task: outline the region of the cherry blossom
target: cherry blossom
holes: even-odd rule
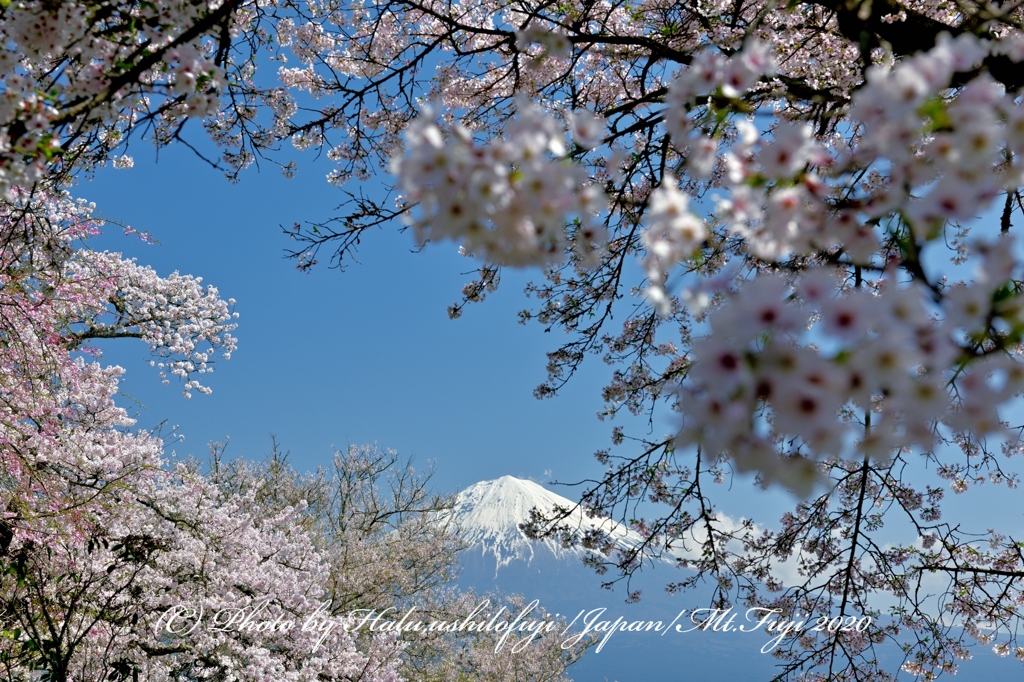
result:
[[[864,631],[796,637],[778,650],[785,676],[892,678],[875,647],[903,646],[906,671],[928,678],[956,670],[974,641],[1000,653],[1018,651],[1024,569],[1017,538],[943,517],[946,491],[969,498],[985,485],[1018,485],[1013,459],[1024,452],[1015,413],[1023,381],[1024,310],[1019,245],[1024,134],[1022,10],[1008,4],[808,0],[792,3],[443,3],[415,0],[355,3],[241,2],[93,5],[21,1],[1,9],[0,188],[20,225],[11,238],[19,254],[4,275],[28,285],[6,371],[12,409],[4,427],[27,444],[7,457],[27,481],[35,460],[57,458],[85,472],[116,467],[117,437],[100,428],[76,459],[52,445],[65,424],[124,418],[110,408],[117,371],[72,354],[58,340],[122,324],[126,334],[146,335],[167,377],[180,376],[190,392],[215,351],[231,351],[225,312],[195,280],[167,278],[164,289],[184,292],[220,330],[205,337],[181,318],[184,342],[81,291],[53,300],[40,284],[74,268],[155,283],[145,270],[111,255],[77,255],[66,240],[36,229],[53,205],[34,188],[58,189],[103,163],[126,167],[126,139],[172,144],[200,126],[219,147],[213,162],[234,180],[259,158],[292,175],[306,152],[320,151],[332,164],[326,179],[350,197],[335,219],[293,231],[300,268],[314,268],[324,247],[341,263],[373,226],[405,221],[419,244],[452,244],[478,263],[451,315],[495,290],[503,267],[534,268],[521,318],[569,334],[550,351],[537,397],[552,397],[595,354],[610,366],[601,419],[642,415],[650,427],[630,436],[612,423],[612,449],[595,453],[604,473],[580,495],[586,509],[631,521],[657,551],[698,543],[700,559],[683,562],[677,589],[713,583],[717,599],[808,613],[828,605],[840,616],[878,618]],[[785,487],[798,494],[779,522],[723,525],[714,488],[747,471],[756,485]],[[13,369],[46,359],[75,379],[58,398],[38,401]],[[640,563],[636,556],[609,556],[608,562],[627,575]],[[89,230],[86,205],[62,203],[85,218],[73,230]],[[791,561],[799,580],[786,583],[778,572]],[[139,442],[137,460],[151,461],[156,451]],[[372,177],[393,191],[362,192]]]
[[[594,219],[602,209],[599,193],[579,171],[548,156],[565,154],[564,128],[534,106],[526,106],[508,126],[507,139],[484,146],[476,143],[470,130],[456,125],[446,140],[442,129],[428,120],[429,110],[407,130],[407,153],[393,162],[393,170],[401,176],[401,188],[406,191],[405,200],[416,205],[421,217],[411,220],[421,243],[446,239],[461,240],[467,249],[493,261],[511,265],[561,258],[571,239],[563,226],[573,216],[578,222],[570,242],[581,258],[590,258],[604,241],[604,228]]]

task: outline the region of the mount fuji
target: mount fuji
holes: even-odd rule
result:
[[[554,538],[530,540],[518,526],[529,520],[530,509],[536,508],[546,513],[558,507],[573,510],[563,522],[573,530],[572,534],[579,540],[589,531],[602,531],[610,537],[616,548],[627,550],[639,547],[644,539],[637,533],[609,519],[597,517],[590,518],[570,500],[550,491],[534,482],[505,475],[499,479],[478,483],[467,488],[458,495],[453,513],[462,539],[471,545],[464,555],[464,562],[471,555],[479,555],[482,563],[488,565],[493,562],[495,576],[506,567],[525,562],[525,566],[540,570],[552,567],[552,561],[576,563],[594,553],[578,545],[567,547]]]
[[[695,595],[668,595],[664,585],[680,578],[673,556],[651,557],[629,585],[629,590],[642,590],[642,602],[627,604],[625,584],[617,584],[611,590],[600,587],[613,573],[602,576],[581,561],[593,552],[578,546],[566,547],[556,539],[529,540],[518,525],[529,521],[531,508],[548,511],[556,507],[574,510],[564,522],[578,538],[590,530],[603,530],[618,549],[631,550],[643,542],[641,535],[608,518],[588,517],[574,502],[534,482],[507,476],[474,484],[457,495],[452,517],[468,547],[461,554],[460,586],[483,592],[519,593],[529,601],[537,598],[546,612],[562,614],[568,623],[579,614],[606,608],[603,618],[671,622],[684,609],[708,606]],[[652,633],[623,632],[610,637],[600,652],[591,649],[568,672],[576,681],[646,682],[650,680],[693,680],[772,679],[773,658],[757,653],[761,644],[701,632],[665,637]],[[685,677],[678,676],[682,666],[689,672]]]
[[[628,550],[642,542],[640,535],[610,519],[588,517],[570,500],[528,480],[507,476],[475,484],[458,494],[451,518],[467,546],[459,558],[462,570],[458,585],[481,592],[521,593],[528,602],[536,598],[548,613],[562,615],[567,621],[600,608],[607,611],[600,618],[609,620],[674,622],[680,611],[708,607],[708,593],[667,594],[663,586],[682,577],[673,556],[653,557],[633,579],[628,589],[643,591],[640,603],[627,603],[624,584],[610,590],[600,587],[612,575],[599,576],[581,560],[591,552],[578,546],[566,548],[555,539],[531,540],[518,527],[529,520],[531,508],[547,511],[557,507],[575,510],[565,521],[579,538],[591,528],[606,532],[617,548]],[[697,631],[685,633],[619,632],[610,637],[601,651],[591,649],[567,673],[578,682],[646,682],[653,680],[672,682],[722,682],[734,680],[769,681],[778,674],[774,658],[758,651],[767,638],[727,632]],[[1015,682],[1020,679],[1019,664],[989,655],[977,657],[960,668],[971,679],[984,679],[988,682]]]

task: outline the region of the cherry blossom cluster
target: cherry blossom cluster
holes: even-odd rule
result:
[[[908,289],[893,284],[894,273],[837,294],[824,284],[836,273],[807,263],[803,276],[759,275],[733,296],[721,296],[723,283],[707,280],[684,292],[684,298],[698,315],[717,293],[709,340],[694,342],[689,384],[680,406],[686,421],[682,442],[701,442],[713,452],[729,452],[741,470],[755,469],[807,492],[822,456],[865,454],[885,458],[888,452],[913,444],[931,448],[937,423],[975,438],[1001,431],[997,408],[1020,390],[1016,353],[977,353],[990,339],[1004,349],[1019,339],[1016,298],[1006,293],[1017,265],[1008,241],[975,245],[984,262],[973,281],[952,287],[928,278],[919,268],[918,286]],[[717,198],[710,225],[695,214],[670,172],[650,197],[643,236],[649,300],[666,316],[680,305],[665,292],[666,277],[678,263],[691,264],[703,258],[703,248],[736,245],[766,264],[797,255],[813,256],[841,247],[848,263],[875,268],[882,231],[873,226],[887,220],[889,235],[905,229],[903,258],[917,259],[924,245],[942,235],[946,221],[966,221],[988,207],[996,196],[1019,183],[1019,170],[1006,161],[1019,154],[1020,107],[986,74],[968,81],[955,97],[944,99],[931,94],[948,86],[956,74],[974,70],[989,53],[1013,52],[1001,43],[992,44],[965,34],[956,39],[941,37],[935,48],[891,67],[874,66],[864,87],[853,95],[849,113],[857,134],[857,146],[823,146],[806,123],[781,121],[765,136],[749,120],[738,121],[732,145],[721,151],[719,185],[729,193]],[[695,95],[721,81],[728,69],[696,62],[670,86],[666,124],[674,140],[693,129],[686,112]],[[686,157],[689,176],[705,177],[719,162],[713,145],[710,164]],[[737,87],[749,86],[750,78],[735,77]],[[724,59],[717,55],[703,60],[714,65]],[[830,340],[822,351],[818,338]],[[927,291],[931,308],[922,305]]]
[[[188,390],[209,391],[194,378],[211,370],[214,353],[228,358],[235,346],[232,304],[197,278],[175,274],[166,278],[115,253],[89,251],[80,240],[95,233],[101,224],[92,218],[92,207],[58,191],[30,196],[17,188],[12,195],[44,204],[44,210],[26,212],[14,202],[3,205],[0,293],[4,344],[0,348],[0,557],[0,599],[5,605],[3,674],[18,680],[40,669],[65,670],[65,679],[106,679],[126,673],[146,679],[176,679],[185,674],[262,682],[281,679],[360,679],[376,682],[396,682],[401,652],[393,637],[363,637],[358,646],[341,619],[314,629],[300,627],[330,595],[331,565],[308,531],[301,502],[261,513],[253,495],[230,495],[188,465],[167,466],[160,437],[132,428],[136,423],[116,401],[122,370],[87,358],[99,354],[85,345],[93,339],[136,338],[150,346],[165,374],[181,376]],[[280,616],[300,623],[292,628],[191,627],[199,609],[206,614],[252,614],[262,623]],[[45,623],[62,623],[62,635],[42,640]]]
[[[986,75],[977,76],[949,100],[935,95],[950,85],[955,74],[973,71],[991,51],[1001,52],[1001,46],[964,34],[955,40],[943,35],[934,49],[904,61],[893,68],[875,67],[868,73],[866,86],[858,92],[851,105],[851,117],[862,126],[863,135],[857,147],[838,154],[836,171],[870,167],[875,175],[859,197],[859,205],[870,217],[885,216],[900,206],[918,239],[935,239],[946,221],[967,221],[984,211],[1007,184],[1016,186],[1018,172],[1007,167],[1006,158],[1020,148],[1020,109],[1003,87]]]
[[[690,111],[708,99],[708,95],[719,94],[728,99],[739,98],[756,84],[763,77],[773,75],[777,69],[770,45],[759,40],[750,40],[739,51],[728,57],[717,51],[708,51],[697,54],[690,65],[678,72],[670,82],[665,100],[664,125],[677,147],[683,147],[686,142],[694,144],[686,158],[692,172],[705,177],[712,170],[717,145],[712,145],[714,139],[701,134],[694,126]]]
[[[82,294],[88,286],[96,302],[95,317],[84,322],[83,338],[101,338],[111,335],[137,334],[161,360],[155,363],[165,384],[169,375],[182,378],[186,398],[192,388],[208,394],[211,390],[199,382],[194,376],[211,372],[214,351],[219,350],[222,358],[229,359],[237,340],[229,333],[237,326],[231,321],[238,316],[231,309],[235,300],[222,300],[216,287],[202,286],[202,279],[176,273],[162,279],[151,269],[113,253],[85,251],[69,263],[65,278],[82,284]]]
[[[601,190],[588,182],[583,170],[562,160],[566,152],[564,128],[538,107],[521,103],[517,117],[509,122],[502,139],[479,143],[468,128],[455,124],[448,132],[433,121],[433,112],[428,109],[406,129],[406,152],[391,165],[407,202],[416,217],[410,219],[420,243],[444,240],[459,241],[466,249],[493,263],[513,265],[540,264],[561,261],[570,247],[580,258],[591,261],[606,239],[604,227],[595,219],[605,205]],[[593,144],[595,123],[593,115],[582,114],[574,128],[582,135],[579,144]]]
[[[218,651],[224,662],[216,667],[223,673],[251,680],[278,679],[283,669],[308,678],[330,679],[365,678],[381,682],[397,681],[398,653],[390,636],[373,637],[363,651],[357,650],[352,636],[342,629],[349,624],[344,618],[332,619],[333,627],[301,628],[301,624],[314,615],[329,593],[330,566],[305,530],[301,504],[256,519],[252,499],[228,499],[204,478],[179,466],[178,471],[163,473],[154,480],[150,500],[159,518],[192,519],[201,532],[182,533],[181,523],[154,522],[152,535],[166,547],[157,558],[155,570],[140,581],[158,602],[146,627],[156,644],[169,636],[181,642],[188,651],[184,660],[202,658],[203,652]],[[160,628],[160,617],[168,606],[200,607],[207,613],[251,609],[262,602],[267,604],[258,617],[263,622],[281,616],[300,623],[294,628],[246,632],[243,628],[218,630],[200,626],[181,638]],[[203,571],[200,557],[211,557],[207,576],[191,585],[179,579],[181,568]],[[172,670],[182,662],[148,657],[142,657],[139,662],[152,671]],[[131,526],[124,525],[117,530],[129,533]],[[174,596],[168,600],[169,588],[174,590]]]
[[[43,588],[33,595],[33,611],[12,609],[20,627],[16,640],[29,641],[33,618],[67,623],[69,643],[56,642],[74,679],[104,679],[112,668],[108,652],[116,652],[119,663],[146,679],[172,679],[182,672],[258,682],[281,679],[361,679],[383,682],[397,681],[398,652],[392,636],[369,637],[358,650],[344,618],[323,618],[316,628],[302,627],[321,607],[328,595],[329,565],[305,529],[301,505],[257,517],[253,498],[228,497],[190,467],[180,464],[175,468],[136,468],[117,477],[117,488],[75,515],[28,523],[19,517],[9,553],[24,557],[24,577]],[[58,579],[77,596],[74,601],[60,599],[51,589]],[[0,579],[0,593],[16,599],[21,588],[10,581]],[[267,628],[259,624],[291,619],[295,627]],[[7,663],[4,672],[19,675],[33,669]]]
[[[865,456],[885,461],[895,452],[913,445],[928,450],[935,447],[940,426],[976,438],[1008,436],[998,409],[1024,391],[1024,371],[1016,354],[992,353],[978,357],[972,339],[981,339],[990,327],[1021,329],[1021,301],[1003,287],[1015,270],[1011,236],[995,242],[975,244],[980,259],[974,283],[947,288],[937,297],[920,285],[902,286],[889,277],[859,286],[839,280],[837,270],[824,265],[797,276],[766,272],[756,275],[734,292],[714,292],[725,299],[708,317],[709,335],[693,342],[687,379],[679,399],[685,425],[679,436],[680,443],[698,443],[713,453],[728,453],[739,469],[760,471],[766,481],[776,480],[806,495],[818,477],[818,463],[827,458]]]
[[[4,5],[0,14],[0,173],[0,194],[6,196],[13,186],[32,186],[55,168],[70,167],[71,162],[104,163],[106,153],[118,146],[123,136],[140,117],[164,113],[176,120],[191,116],[207,117],[217,110],[225,73],[214,57],[215,49],[207,38],[222,31],[239,2],[173,0],[159,4],[147,3],[44,2],[37,0],[18,0]]]
[[[4,234],[0,278],[0,295],[5,313],[0,323],[6,342],[1,350],[3,371],[0,437],[5,467],[15,481],[24,481],[27,509],[41,503],[34,495],[47,486],[35,469],[43,465],[75,480],[113,475],[122,470],[154,465],[156,454],[147,435],[136,436],[123,429],[134,423],[114,401],[121,369],[85,359],[99,352],[87,346],[91,339],[141,338],[161,361],[164,373],[182,378],[186,396],[192,388],[208,392],[196,379],[211,370],[215,353],[228,357],[235,346],[231,307],[214,288],[201,286],[198,280],[176,274],[166,279],[118,255],[74,248],[77,240],[95,233],[102,224],[91,217],[93,207],[59,192],[37,194],[24,200],[44,204],[44,210],[31,213],[17,204],[5,204],[0,225]],[[33,238],[24,241],[26,221]]]
[[[662,314],[669,314],[671,303],[664,290],[665,274],[679,263],[691,259],[702,245],[708,234],[704,221],[689,210],[688,196],[679,190],[674,176],[668,172],[663,178],[662,184],[651,193],[647,214],[648,226],[642,234],[646,252],[644,263],[649,282],[646,295]]]
[[[690,177],[706,177],[717,167],[721,168],[720,184],[726,193],[717,197],[714,217],[758,259],[769,261],[841,245],[854,261],[868,264],[878,247],[878,239],[865,220],[887,218],[899,208],[919,239],[936,238],[946,220],[965,221],[987,208],[998,194],[1017,183],[1019,171],[1005,161],[1020,149],[1020,107],[989,77],[982,75],[969,82],[956,97],[946,101],[933,94],[949,86],[955,74],[972,71],[991,52],[1009,51],[1003,43],[992,44],[965,34],[954,40],[943,36],[935,48],[892,66],[876,65],[869,70],[866,85],[853,95],[849,114],[858,136],[854,148],[836,136],[831,150],[814,137],[808,123],[782,120],[776,123],[767,137],[750,120],[736,122],[734,143],[720,151],[716,140],[694,125],[690,112],[696,96],[716,87],[725,94],[749,87],[756,72],[747,62],[770,64],[760,50],[749,50],[727,62],[715,52],[680,73],[669,87],[664,125],[678,147],[687,142],[686,168]],[[648,267],[655,288],[661,284],[665,263],[652,256]],[[660,237],[653,234],[644,240],[648,247]]]
[[[539,23],[533,23],[523,30],[516,33],[516,44],[518,49],[525,52],[529,50],[533,45],[538,44],[542,47],[543,53],[537,56],[542,59],[548,57],[561,58],[567,57],[571,50],[571,44],[565,34],[557,30],[552,30]]]
[[[1005,52],[1005,47],[964,34],[955,39],[941,35],[937,47],[891,66],[875,65],[868,72],[865,86],[853,94],[849,115],[857,135],[854,147],[837,137],[831,150],[813,138],[809,124],[784,121],[777,123],[768,139],[750,121],[737,124],[738,140],[722,157],[728,196],[717,199],[716,216],[758,258],[768,261],[842,244],[846,253],[858,263],[869,263],[879,244],[866,221],[890,218],[896,210],[909,223],[916,238],[926,240],[938,237],[946,221],[967,221],[986,209],[1003,190],[1018,183],[1019,170],[1006,162],[1020,149],[1020,106],[987,74],[974,78],[954,97],[946,99],[934,94],[949,86],[956,74],[972,72],[990,52]]]

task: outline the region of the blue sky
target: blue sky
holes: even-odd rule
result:
[[[135,167],[127,170],[103,169],[72,192],[96,203],[98,215],[151,233],[160,244],[147,246],[110,225],[92,247],[124,252],[165,275],[175,270],[201,277],[237,302],[239,348],[230,361],[221,361],[206,382],[214,392],[185,400],[176,386],[161,386],[143,345],[129,340],[105,344],[105,358],[128,369],[122,385],[144,429],[165,420],[179,426],[185,440],[172,446],[179,453],[204,454],[209,441],[230,438],[229,454],[261,457],[270,451],[270,433],[276,434],[299,467],[329,463],[333,447],[372,442],[414,456],[418,468],[435,459],[437,488],[454,492],[477,481],[509,474],[539,481],[576,479],[601,472],[591,453],[609,445],[610,425],[597,422],[601,386],[609,369],[596,359],[559,397],[538,402],[531,392],[544,378],[545,352],[556,348],[561,332],[546,335],[538,325],[518,325],[515,313],[525,305],[521,286],[540,272],[504,274],[502,288],[484,303],[468,307],[462,319],[449,320],[445,308],[455,301],[476,262],[457,255],[454,244],[433,245],[415,254],[413,236],[394,227],[375,231],[357,253],[360,262],[341,272],[320,266],[310,274],[301,274],[283,254],[291,244],[279,226],[330,217],[343,196],[324,181],[325,167],[307,163],[292,180],[275,171],[251,169],[236,186],[182,147],[155,152],[143,145],[135,148]]]

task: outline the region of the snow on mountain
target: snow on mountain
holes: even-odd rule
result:
[[[607,533],[619,548],[628,549],[638,546],[643,540],[639,534],[610,519],[598,517],[590,518],[579,508],[573,509],[575,502],[550,491],[534,482],[509,476],[504,476],[494,480],[477,483],[459,493],[454,510],[454,519],[460,529],[459,535],[471,545],[467,553],[479,554],[485,559],[492,556],[496,562],[496,571],[514,561],[523,560],[530,565],[544,553],[557,559],[570,558],[578,559],[592,553],[579,546],[566,548],[557,539],[530,540],[517,526],[529,520],[532,507],[548,512],[557,506],[574,510],[565,521],[579,538],[589,529],[599,529]]]

